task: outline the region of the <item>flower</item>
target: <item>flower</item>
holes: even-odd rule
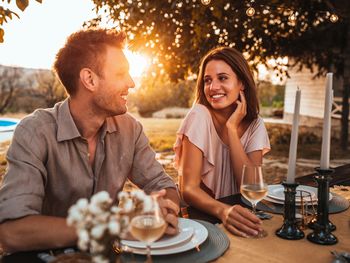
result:
[[[85,198],[80,199],[68,210],[67,224],[76,228],[78,239],[78,247],[82,250],[91,252],[92,257],[92,262],[99,263],[109,262],[108,256],[111,255],[112,245],[114,241],[123,238],[128,231],[130,219],[139,212],[144,211],[151,211],[158,203],[153,200],[153,198],[147,195],[142,190],[137,190],[130,192],[121,192],[118,194],[119,202],[118,206],[114,205],[107,191],[102,191],[92,196],[90,202]]]

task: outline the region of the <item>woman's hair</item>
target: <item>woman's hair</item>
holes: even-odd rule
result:
[[[256,87],[251,70],[247,62],[243,56],[240,52],[233,48],[227,47],[219,47],[209,51],[203,58],[200,65],[198,77],[196,87],[196,97],[195,102],[201,104],[205,105],[206,107],[211,108],[211,106],[207,100],[204,91],[204,74],[206,66],[209,61],[215,60],[219,60],[223,61],[228,64],[236,75],[238,79],[244,87],[244,93],[247,103],[247,113],[244,120],[250,122],[255,119],[256,119],[259,112],[259,106],[257,96]]]
[[[77,89],[80,71],[84,68],[88,68],[95,72],[98,76],[102,76],[107,46],[111,46],[122,49],[125,44],[126,34],[123,32],[118,32],[114,30],[100,29],[89,29],[79,31],[70,35],[65,44],[57,53],[54,63],[53,68],[61,82],[64,86],[68,94],[72,96],[77,92]]]

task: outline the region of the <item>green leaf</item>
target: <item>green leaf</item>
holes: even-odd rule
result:
[[[42,0],[36,0],[37,2],[42,3]]]
[[[29,0],[16,0],[16,4],[18,8],[22,11],[24,11],[27,7],[29,3]]]

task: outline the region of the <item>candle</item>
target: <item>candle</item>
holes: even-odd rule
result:
[[[298,132],[299,119],[300,105],[301,90],[298,88],[296,91],[294,110],[292,128],[290,145],[289,152],[288,170],[287,177],[287,183],[295,183],[296,158],[297,152]]]
[[[323,131],[322,136],[322,146],[321,151],[320,168],[323,169],[329,169],[330,149],[331,119],[331,115],[333,96],[333,91],[332,87],[333,83],[333,73],[327,73],[326,78],[325,96],[324,113]]]

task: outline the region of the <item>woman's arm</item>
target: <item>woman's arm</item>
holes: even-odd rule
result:
[[[238,205],[232,206],[222,203],[214,199],[210,195],[200,188],[201,176],[201,170],[203,162],[203,152],[190,142],[185,135],[182,144],[182,155],[180,164],[182,172],[182,184],[180,187],[181,192],[184,199],[188,204],[197,208],[220,219],[228,230],[237,235],[243,236],[252,235],[256,235],[261,229],[260,225],[261,221],[248,210]]]
[[[246,114],[246,108],[247,106],[245,97],[243,91],[240,91],[240,95],[241,101],[237,101],[237,106],[235,111],[228,120],[226,124],[228,135],[229,144],[230,152],[230,157],[232,164],[234,174],[236,183],[239,188],[241,184],[241,179],[242,169],[244,164],[251,165],[258,165],[262,164],[262,150],[254,151],[248,154],[246,154],[240,141],[240,138],[238,133],[238,129],[241,124],[242,126],[242,121]]]

